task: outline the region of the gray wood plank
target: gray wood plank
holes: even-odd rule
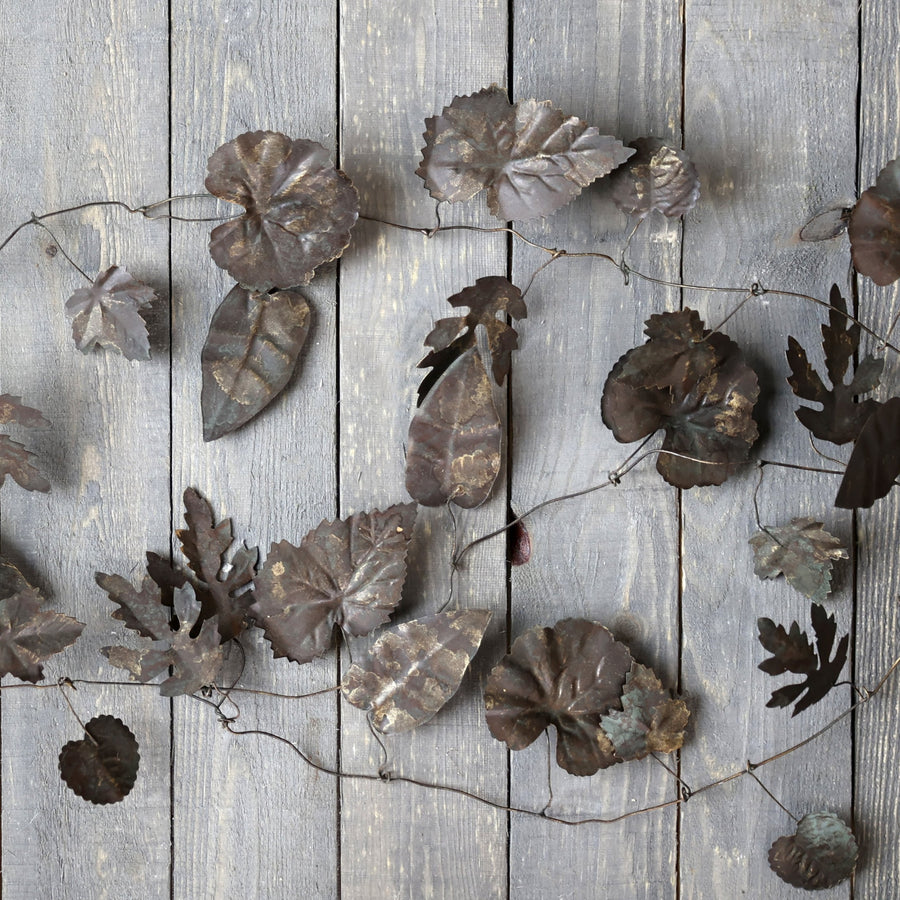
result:
[[[528,296],[529,317],[519,330],[523,336],[514,368],[512,496],[515,513],[546,499],[597,484],[634,449],[618,444],[601,422],[598,403],[607,374],[621,354],[642,340],[643,322],[652,313],[678,307],[678,292],[636,283],[626,287],[619,272],[603,260],[558,261],[539,276]],[[604,623],[672,688],[677,682],[678,634],[678,493],[660,481],[649,462],[618,487],[542,510],[528,524],[535,550],[530,564],[512,571],[512,639],[530,627],[577,615]],[[551,99],[557,107],[627,141],[652,133],[680,144],[681,23],[678,3],[581,2],[570,4],[566,16],[548,16],[546,7],[530,0],[515,3],[514,98]],[[517,898],[555,897],[674,897],[676,853],[675,810],[671,809],[607,825],[570,828],[520,816],[511,818],[511,895]],[[567,817],[612,816],[675,797],[672,778],[650,759],[602,771],[590,778],[576,777],[552,765],[553,813]],[[546,245],[571,249],[602,249],[617,255],[631,223],[614,208],[601,182],[541,225],[525,222],[525,234]],[[680,225],[655,219],[646,222],[631,244],[629,264],[660,277],[677,280],[680,258]],[[511,754],[511,795],[513,804],[540,809],[547,798],[546,740],[539,740],[527,750]],[[514,246],[514,281],[523,285],[545,256],[523,245]]]
[[[506,274],[505,241],[456,231],[430,240],[364,222],[341,265],[340,309],[341,515],[405,500],[405,440],[421,374],[414,366],[423,354],[423,340],[436,319],[448,314],[445,299],[482,275]],[[433,222],[435,208],[414,171],[418,163],[425,117],[435,114],[454,97],[505,79],[507,6],[497,0],[403,0],[391,4],[356,1],[341,3],[342,145],[344,168],[359,187],[364,211],[390,219],[427,224]],[[402,784],[384,785],[345,781],[341,788],[341,898],[491,898],[506,896],[506,815],[466,799]],[[488,607],[496,611],[485,647],[458,695],[434,720],[412,733],[391,738],[388,745],[392,772],[463,787],[505,802],[507,777],[505,749],[492,739],[484,723],[481,690],[486,673],[503,648],[506,606],[504,548],[501,542],[469,556],[457,580],[455,598],[461,606]],[[397,618],[410,619],[436,610],[448,598],[450,528],[445,511],[420,509],[404,602]],[[345,706],[342,712],[342,764],[344,771],[377,772],[380,751],[358,710]],[[491,501],[476,512],[458,513],[460,542],[496,527],[505,514],[505,487],[501,479]],[[476,223],[485,222],[480,200],[446,216]]]
[[[232,516],[236,536],[267,554],[271,542],[286,539],[298,544],[305,533],[335,513],[335,330],[333,269],[322,272],[304,292],[313,308],[313,322],[298,372],[280,398],[240,431],[207,445],[202,442],[200,415],[200,353],[212,312],[233,282],[212,263],[207,251],[209,225],[186,225],[173,232],[173,495],[176,525],[181,522],[181,490],[193,485],[209,498],[218,514]],[[274,896],[332,897],[336,894],[336,786],[332,778],[312,772],[286,747],[261,737],[232,737],[222,731],[209,707],[182,698],[175,702],[175,896],[187,898]],[[335,96],[336,16],[333,2],[281,0],[264,4],[183,0],[172,4],[172,62],[173,192],[202,191],[207,158],[217,146],[247,130],[271,129],[319,141],[334,152],[337,120]],[[301,702],[241,695],[238,728],[264,728],[296,741],[314,758],[329,767],[336,761],[336,699],[333,694]],[[249,659],[241,684],[291,694],[336,684],[335,656],[304,667],[273,658],[268,644],[256,630],[242,638]],[[197,207],[208,214],[214,205]]]
[[[704,199],[684,227],[684,279],[699,284],[782,287],[826,298],[832,281],[846,288],[847,252],[840,244],[799,246],[792,235],[823,204],[852,190],[855,153],[856,7],[823,3],[796,5],[697,1],[686,4],[685,141],[703,177]],[[747,539],[755,529],[752,498],[758,474],[751,466],[720,488],[691,489],[683,498],[683,685],[695,699],[693,739],[682,755],[683,776],[693,788],[797,742],[847,707],[848,691],[837,691],[818,706],[792,719],[787,711],[764,708],[768,693],[781,682],[756,670],[765,655],[755,638],[757,616],[809,623],[809,602],[781,581],[761,583],[754,578]],[[748,778],[691,800],[681,811],[681,897],[738,896],[792,897],[797,893],[768,870],[767,850],[778,836],[793,832],[793,822]],[[819,348],[821,315],[804,301],[765,297],[751,302],[724,327],[761,375],[763,436],[754,452],[767,458],[817,465],[805,432],[793,415],[798,403],[786,385],[785,338],[791,333],[813,353]],[[851,742],[849,728],[838,727],[821,743],[758,772],[770,789],[798,815],[826,808],[848,816],[851,809]],[[764,524],[783,525],[796,515],[814,515],[846,541],[850,536],[850,517],[832,508],[835,483],[824,476],[769,469],[758,498]],[[719,322],[740,298],[685,292],[684,303],[699,308],[709,325]],[[829,605],[845,631],[852,620],[849,565],[843,571]],[[823,896],[848,896],[846,884]]]
[[[94,210],[53,220],[52,227],[65,250],[91,275],[116,263],[156,289],[153,361],[132,363],[115,354],[77,352],[63,308],[67,296],[87,283],[53,249],[47,234],[27,229],[0,256],[4,289],[0,315],[0,390],[19,394],[46,413],[53,428],[27,437],[54,489],[49,495],[27,494],[9,480],[2,489],[2,551],[19,560],[49,598],[50,606],[87,623],[80,641],[44,668],[47,683],[61,676],[126,680],[99,655],[99,648],[120,637],[123,630],[108,618],[112,607],[92,580],[95,568],[128,575],[146,547],[167,546],[169,415],[168,360],[163,341],[168,273],[167,228],[113,210]],[[0,3],[0,101],[3,231],[30,214],[112,196],[133,203],[165,197],[167,190],[167,16],[163,1],[65,4],[37,1],[29,4]],[[109,713],[124,720],[139,739],[141,759],[137,785],[123,803],[109,807],[92,806],[74,795],[58,778],[58,753],[64,743],[83,736],[57,691],[4,691],[2,703],[2,891],[6,898],[93,896],[152,898],[169,896],[169,705],[148,689],[83,687],[70,698],[83,719]]]

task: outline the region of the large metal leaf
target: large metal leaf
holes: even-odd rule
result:
[[[682,216],[696,205],[700,192],[700,181],[694,164],[683,150],[669,145],[659,138],[645,137],[633,141],[631,145],[637,152],[611,176],[612,198],[617,207],[626,214],[643,218],[655,209],[668,217]]]
[[[383,512],[358,513],[345,520],[324,521],[304,538],[299,548],[286,541],[274,544],[255,581],[255,602],[250,611],[270,642],[275,656],[306,664],[331,648],[334,627],[339,626],[347,636],[362,636],[387,620],[399,602],[406,573],[406,555],[416,516],[416,504],[394,505]]]
[[[424,506],[439,506],[451,501],[464,509],[475,507],[487,500],[500,469],[502,436],[500,418],[493,401],[491,385],[477,347],[472,347],[460,355],[440,378],[416,412],[410,425],[407,450],[406,487],[410,495]]]
[[[0,433],[0,486],[2,486],[7,475],[11,476],[20,486],[30,491],[49,492],[51,488],[50,482],[41,475],[34,463],[35,455],[22,444],[11,439],[8,435]],[[15,425],[32,428],[45,428],[50,424],[37,409],[25,406],[21,402],[21,398],[10,394],[0,394],[0,425]]]
[[[768,855],[770,867],[784,881],[794,886],[808,890],[818,890],[834,887],[850,877],[856,866],[859,848],[852,831],[836,814],[827,811],[805,815],[798,824],[794,835],[779,837],[773,844]]]
[[[835,506],[848,509],[867,508],[890,491],[900,473],[900,397],[893,397],[876,408],[867,420],[860,432],[845,470],[835,501]]]
[[[440,613],[400,625],[380,636],[363,662],[353,664],[342,681],[342,693],[353,706],[372,711],[372,727],[384,734],[393,734],[411,730],[432,718],[458,690],[464,674],[478,649],[491,617],[489,610],[465,609]]]
[[[875,185],[864,191],[850,215],[848,231],[853,262],[858,271],[880,285],[887,285],[900,278],[900,159],[895,159],[887,164],[879,174]]]
[[[140,760],[138,743],[133,733],[120,719],[107,715],[102,715],[89,720],[84,727],[87,736],[81,740],[68,742],[62,749],[59,756],[59,768],[62,780],[79,796],[93,804],[107,804],[119,802],[129,794],[135,784]]]
[[[424,158],[417,172],[434,198],[454,202],[466,200],[487,187],[490,212],[504,220],[525,219],[549,215],[575,198],[587,184],[608,173],[631,156],[634,151],[573,116],[567,116],[546,101],[526,100],[511,105],[503,89],[495,85],[469,96],[457,96],[441,115],[426,119]]]
[[[292,291],[269,293],[251,292],[237,284],[226,296],[213,315],[201,356],[202,376],[201,402],[204,440],[213,441],[241,427],[254,417],[280,393],[290,379],[309,331],[309,304],[300,293]]]
[[[294,140],[279,132],[259,131],[245,133],[218,148],[209,159],[206,187],[213,195],[243,206],[246,211],[240,218],[218,225],[211,233],[210,250],[213,260],[247,289],[264,291],[309,283],[317,266],[339,257],[350,241],[350,230],[359,216],[358,195],[349,178],[332,165],[326,148],[312,140]]]

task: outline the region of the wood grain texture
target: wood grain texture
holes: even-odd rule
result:
[[[822,2],[799,5],[695,1],[686,3],[685,92],[685,143],[702,175],[703,200],[685,224],[683,278],[690,283],[748,286],[753,282],[827,297],[832,281],[845,288],[848,259],[846,244],[799,245],[793,235],[811,215],[834,198],[851,192],[855,156],[856,12],[852,5]],[[762,615],[809,624],[809,602],[781,581],[762,583],[754,577],[748,538],[755,529],[752,500],[758,473],[751,466],[718,489],[692,489],[683,495],[683,686],[695,700],[692,741],[682,754],[682,775],[693,788],[793,744],[835,716],[849,700],[841,690],[793,720],[786,710],[765,709],[767,694],[784,680],[771,678],[755,668],[765,655],[756,640],[756,618]],[[793,830],[793,823],[748,777],[693,800],[681,809],[681,897],[793,897],[797,893],[768,870],[765,856],[774,839]],[[765,458],[819,464],[794,414],[797,403],[785,381],[788,371],[784,356],[789,333],[812,351],[819,351],[821,315],[805,302],[765,296],[751,302],[724,327],[760,375],[762,390],[762,437],[754,451]],[[851,811],[851,742],[849,728],[838,727],[811,752],[797,754],[758,772],[770,789],[798,815],[826,808],[848,817]],[[758,499],[764,524],[782,525],[798,514],[821,517],[830,531],[849,541],[850,517],[832,509],[834,484],[807,473],[768,469]],[[741,297],[685,292],[684,304],[698,308],[710,325],[721,320]],[[843,567],[832,599],[840,627],[847,631],[852,621],[849,566]],[[847,897],[846,883],[822,896]]]
[[[678,293],[638,282],[626,287],[619,272],[604,260],[562,260],[540,274],[528,295],[529,318],[521,324],[521,349],[515,359],[512,393],[513,422],[512,507],[517,514],[544,500],[601,482],[634,448],[617,444],[600,419],[600,398],[607,373],[624,351],[643,341],[643,321],[652,313],[678,307]],[[678,547],[677,492],[660,481],[649,462],[619,486],[542,510],[527,522],[535,549],[530,564],[512,571],[512,639],[531,627],[575,615],[603,622],[670,686],[676,686],[678,641]],[[547,16],[546,7],[531,0],[515,3],[514,95],[516,100],[543,99],[626,141],[652,133],[680,144],[680,84],[669,75],[681,69],[681,26],[678,2],[579,2],[570,4],[565,16]],[[511,819],[511,896],[536,899],[553,896],[659,898],[674,897],[676,853],[675,812],[668,810],[614,824],[570,829],[522,816]],[[566,817],[613,816],[675,797],[672,779],[650,759],[614,767],[588,778],[572,776],[552,765],[553,813]],[[602,180],[541,226],[526,222],[526,234],[544,245],[572,250],[601,249],[618,257],[631,222],[614,208]],[[662,278],[677,279],[680,256],[680,224],[652,216],[633,239],[629,264]],[[543,738],[524,751],[511,754],[512,804],[540,809],[547,800],[546,742]],[[518,244],[514,248],[514,281],[523,286],[546,255]]]
[[[449,314],[445,299],[482,276],[506,274],[505,241],[456,231],[427,239],[364,222],[341,264],[340,389],[341,515],[404,500],[405,440],[421,375],[414,365],[423,355],[423,341],[436,319]],[[341,3],[342,144],[344,168],[360,189],[363,211],[383,218],[431,225],[435,208],[416,172],[426,116],[435,115],[456,96],[505,79],[507,24],[505,3],[450,0],[379,2]],[[506,896],[506,815],[460,797],[400,784],[387,785],[344,782],[341,809],[341,887],[343,900],[386,898],[490,898]],[[417,731],[388,739],[389,767],[393,772],[475,790],[504,803],[506,796],[506,756],[484,726],[481,690],[488,668],[505,644],[506,589],[503,541],[470,553],[456,579],[454,598],[459,605],[493,609],[495,614],[482,650],[457,695],[437,717]],[[400,617],[406,619],[436,611],[448,598],[452,526],[444,509],[420,510]],[[361,712],[343,707],[342,766],[345,771],[378,771],[380,749],[368,732]],[[501,523],[506,510],[502,472],[492,500],[478,510],[457,513],[460,543]],[[483,200],[444,213],[452,220],[484,223]],[[353,644],[359,654],[365,641]]]
[[[109,617],[111,606],[92,580],[95,568],[128,575],[146,547],[160,547],[167,539],[169,416],[168,365],[160,328],[154,328],[152,361],[131,363],[117,355],[99,352],[84,356],[75,348],[63,304],[86,281],[54,251],[48,234],[28,228],[2,256],[3,300],[0,312],[0,391],[16,393],[44,411],[53,428],[26,436],[53,488],[49,495],[27,494],[10,481],[2,489],[2,551],[22,563],[29,578],[42,587],[52,607],[87,624],[80,641],[45,666],[45,680],[52,684],[60,675],[120,679],[97,651],[123,633]],[[1,187],[4,232],[29,214],[111,196],[135,203],[167,194],[167,22],[164,2],[115,3],[88,2],[69,7],[48,2],[0,4],[3,24],[0,103],[3,131],[0,158],[6,176]],[[58,777],[58,754],[63,744],[83,734],[56,691],[4,691],[2,706],[2,848],[3,896],[9,900],[79,896],[133,898],[169,896],[169,708],[147,688],[89,688],[70,695],[83,720],[108,712],[126,721],[141,745],[140,777],[133,791],[120,806],[95,807],[74,796]],[[96,209],[52,220],[59,243],[90,274],[118,263],[160,293],[151,313],[158,323],[166,318],[168,269],[166,227],[113,211]]]
[[[335,331],[333,266],[302,290],[312,305],[312,328],[296,372],[282,395],[244,429],[210,444],[203,444],[200,417],[200,354],[212,311],[233,284],[212,262],[207,251],[209,224],[181,226],[173,231],[173,496],[175,525],[181,523],[181,492],[192,485],[210,499],[218,516],[231,515],[236,536],[267,554],[271,542],[286,539],[298,544],[305,533],[335,514]],[[208,707],[181,697],[175,704],[175,896],[189,898],[306,896],[327,898],[336,895],[336,786],[332,778],[310,771],[290,749],[262,736],[227,736]],[[172,4],[172,71],[173,193],[202,191],[207,158],[217,146],[247,130],[271,129],[336,148],[336,21],[334,4],[318,0],[251,3],[235,0],[183,0]],[[261,728],[285,735],[326,767],[336,764],[336,698],[333,694],[298,702],[238,694],[241,716],[235,728]],[[335,655],[303,668],[274,658],[256,629],[242,639],[248,658],[241,685],[296,694],[336,684]],[[217,207],[211,201],[192,208],[207,216]]]

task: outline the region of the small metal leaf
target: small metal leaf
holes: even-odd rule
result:
[[[848,230],[853,264],[861,274],[869,277],[878,285],[887,285],[900,278],[900,159],[895,159],[887,164],[879,174],[875,185],[864,191],[851,213]]]
[[[900,397],[894,397],[877,407],[862,427],[847,465],[835,501],[835,506],[848,509],[867,508],[890,491],[900,473]]]
[[[134,735],[122,721],[112,716],[104,715],[91,719],[85,726],[86,738],[65,744],[59,756],[59,768],[62,780],[79,796],[93,804],[109,804],[121,801],[129,794],[135,784],[140,760],[138,743]]]
[[[812,216],[800,230],[799,235],[800,240],[806,242],[819,242],[833,239],[841,235],[847,230],[851,210],[850,206],[843,202],[820,211]]]
[[[695,166],[685,151],[654,137],[645,137],[633,141],[630,146],[636,149],[636,153],[610,176],[613,202],[625,214],[643,218],[653,210],[657,210],[667,217],[681,217],[696,205],[700,194],[700,181]]]
[[[530,560],[532,552],[532,546],[530,534],[523,522],[519,521],[512,526],[509,531],[507,557],[511,566],[519,566],[527,564]]]
[[[35,455],[22,444],[11,439],[8,435],[0,433],[0,486],[2,486],[7,475],[11,476],[20,486],[29,491],[49,492],[51,488],[50,482],[41,475],[34,463]],[[0,394],[0,425],[15,425],[32,428],[45,428],[50,424],[37,409],[25,406],[21,402],[21,398],[10,394]]]
[[[768,855],[770,867],[784,882],[809,891],[834,887],[850,877],[856,866],[859,848],[851,829],[834,813],[825,811],[804,816],[800,821],[793,835],[780,837],[773,844]]]

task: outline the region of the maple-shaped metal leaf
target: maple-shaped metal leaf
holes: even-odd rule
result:
[[[484,502],[489,496],[500,469],[502,436],[500,417],[493,401],[491,385],[477,347],[472,347],[457,358],[440,378],[417,410],[410,424],[407,447],[406,488],[411,497],[424,506],[440,506],[450,501],[463,508],[473,508]]]
[[[156,291],[144,284],[137,281],[122,267],[113,266],[98,275],[90,287],[76,290],[66,302],[66,312],[72,319],[73,338],[79,350],[86,354],[98,346],[117,350],[130,360],[149,360],[149,338],[145,321],[139,312],[156,299]]]
[[[496,276],[478,278],[475,284],[452,296],[447,301],[455,308],[468,306],[471,310],[467,315],[440,319],[425,339],[425,344],[433,348],[418,364],[418,368],[433,367],[423,380],[418,391],[418,402],[420,406],[430,390],[448,368],[462,353],[476,345],[476,329],[480,325],[486,329],[492,361],[492,374],[497,384],[502,385],[510,369],[512,351],[518,348],[517,333],[505,320],[507,316],[517,320],[527,318],[527,309],[520,290],[505,278]]]
[[[372,726],[382,734],[395,734],[410,730],[430,720],[455,694],[471,661],[478,649],[491,617],[489,610],[464,609],[440,613],[399,625],[380,636],[371,649],[366,660],[352,665],[342,681],[341,688],[345,697],[353,706],[372,711]]]
[[[620,697],[633,661],[628,648],[615,640],[609,630],[598,623],[583,619],[570,618],[557,622],[555,627],[535,627],[517,638],[508,654],[493,668],[484,691],[487,724],[493,736],[506,743],[512,751],[529,747],[550,724],[557,729],[557,763],[573,775],[591,775],[618,762],[613,746],[601,727],[601,717],[621,708]]]
[[[847,550],[841,546],[840,540],[823,529],[823,523],[809,517],[794,517],[788,526],[778,528],[767,526],[748,540],[754,551],[755,561],[754,573],[761,579],[773,579],[783,574],[794,588],[815,602],[820,602],[830,593],[833,560],[849,558]]]
[[[7,475],[11,476],[20,486],[29,491],[49,492],[51,488],[49,481],[41,475],[34,463],[35,455],[22,444],[11,439],[8,435],[0,433],[0,486],[2,486]],[[20,397],[9,394],[0,394],[0,425],[15,425],[32,428],[43,428],[50,424],[38,410],[22,405]]]
[[[625,687],[621,697],[622,710],[615,710],[601,718],[601,727],[613,746],[616,756],[625,761],[640,759],[654,752],[669,753],[680,749],[684,742],[684,733],[690,713],[684,701],[671,698],[651,668],[635,663],[626,677]]]
[[[878,385],[885,360],[868,355],[860,362],[850,383],[844,385],[844,378],[850,363],[859,346],[861,328],[858,323],[849,324],[844,314],[847,310],[846,303],[836,284],[831,290],[829,324],[822,326],[822,342],[828,376],[833,388],[827,389],[819,376],[809,363],[805,350],[793,337],[789,336],[787,358],[793,374],[787,380],[795,394],[802,399],[823,404],[822,411],[802,406],[796,412],[797,418],[815,437],[841,445],[855,440],[866,421],[879,404],[871,398],[859,403],[854,399],[872,390]]]
[[[610,176],[613,203],[625,214],[643,218],[656,209],[668,218],[682,216],[696,205],[700,194],[700,181],[695,166],[686,152],[655,137],[645,137],[633,141],[630,146],[636,150],[636,154]]]
[[[201,355],[202,379],[201,401],[204,441],[213,441],[241,427],[253,418],[281,392],[290,379],[309,331],[310,309],[305,297],[294,291],[280,291],[273,293],[251,292],[237,284],[226,296],[213,315]]]
[[[0,560],[0,676],[11,674],[20,680],[35,683],[43,678],[43,662],[72,644],[80,635],[86,625],[73,618],[50,610],[41,610],[44,600],[38,590],[30,586],[19,570],[10,563]]]
[[[848,657],[849,635],[843,635],[832,659],[831,655],[837,628],[834,616],[828,616],[821,604],[813,603],[811,607],[811,618],[816,641],[815,654],[805,631],[801,632],[797,623],[793,621],[789,632],[768,618],[758,619],[759,641],[773,656],[757,666],[771,676],[790,672],[807,676],[802,682],[785,686],[774,691],[766,705],[770,707],[787,707],[799,699],[792,712],[793,717],[823,699],[836,684]]]
[[[745,361],[737,344],[721,333],[707,331],[695,310],[686,309],[652,316],[647,322],[648,342],[625,353],[614,366],[605,382],[601,404],[602,419],[618,441],[627,443],[647,437],[662,427],[666,434],[661,448],[700,460],[686,460],[660,452],[656,467],[666,481],[679,488],[721,484],[743,464],[759,432],[751,414],[759,393],[757,375]]]
[[[79,796],[94,804],[109,804],[119,802],[129,794],[135,783],[140,762],[139,745],[133,733],[121,720],[109,715],[102,715],[89,720],[84,727],[86,737],[80,740],[68,742],[62,749],[59,756],[59,768],[62,780]]]
[[[867,276],[879,285],[887,285],[900,278],[900,159],[895,159],[887,164],[878,175],[875,185],[864,191],[851,212],[848,229],[853,263],[859,273]]]
[[[512,105],[503,89],[494,85],[469,96],[456,96],[440,115],[426,119],[424,158],[417,171],[434,199],[456,202],[467,200],[486,187],[489,210],[504,220],[525,219],[549,215],[575,198],[585,186],[610,172],[635,153],[612,136],[602,135],[577,117],[564,115],[547,101],[525,100]]]
[[[274,543],[255,581],[255,602],[249,611],[270,641],[275,657],[286,657],[294,662],[306,663],[325,653],[332,646],[334,626],[340,627],[346,636],[362,636],[387,621],[400,600],[406,573],[406,555],[416,516],[416,504],[397,504],[382,512],[358,513],[345,520],[325,521],[305,536],[298,548],[286,541]]]
[[[349,178],[331,163],[327,149],[317,142],[303,139],[294,140],[279,132],[259,131],[245,133],[218,148],[209,159],[206,189],[215,196],[244,207],[246,212],[237,219],[217,226],[210,235],[210,252],[214,261],[244,287],[257,291],[288,288],[310,282],[317,267],[340,256],[350,242],[350,231],[359,216],[358,193]]]
[[[844,473],[835,501],[835,506],[848,509],[870,507],[877,500],[887,495],[900,474],[900,397],[893,397],[877,407],[869,417],[859,434]]]
[[[859,848],[851,829],[834,813],[825,811],[806,815],[800,820],[793,835],[780,837],[773,843],[768,855],[770,867],[784,882],[809,891],[831,888],[846,880],[854,871],[858,858]]]

